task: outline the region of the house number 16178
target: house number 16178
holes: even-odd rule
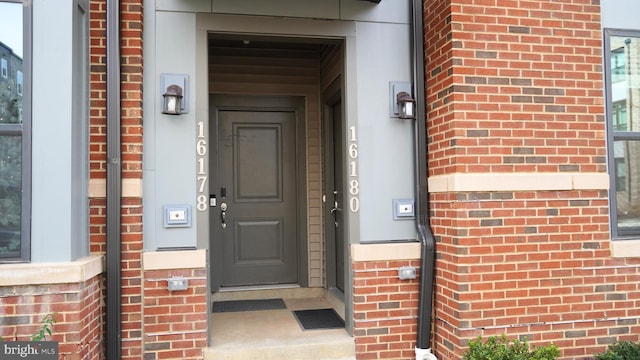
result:
[[[197,186],[198,188],[197,203],[196,207],[198,211],[205,211],[209,208],[208,199],[206,192],[207,188],[207,182],[208,178],[205,164],[207,152],[207,143],[205,138],[204,123],[202,120],[197,123],[197,131],[198,131],[196,144],[197,164]]]

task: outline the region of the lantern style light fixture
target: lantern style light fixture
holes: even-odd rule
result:
[[[415,100],[411,97],[409,93],[404,91],[397,93],[398,118],[403,119],[415,119]]]
[[[182,107],[183,91],[181,87],[177,85],[169,85],[163,95],[163,109],[162,113],[172,115],[180,115]]]

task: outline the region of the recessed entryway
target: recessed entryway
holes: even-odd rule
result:
[[[327,223],[335,227],[335,216],[327,216],[329,191],[332,198],[341,173],[331,174],[332,184],[324,185],[327,168],[323,164],[327,156],[323,149],[327,144],[323,136],[325,119],[323,114],[330,110],[338,133],[343,132],[342,72],[344,61],[343,39],[299,38],[237,34],[209,34],[208,51],[210,104],[208,122],[210,193],[216,200],[216,207],[210,208],[209,225],[212,291],[281,286],[332,288],[344,289],[343,274],[345,268],[343,247],[335,248],[335,232],[326,235]],[[330,86],[333,93],[329,110],[323,94]],[[343,164],[336,162],[332,172]]]
[[[211,306],[220,301],[256,299],[269,302],[248,302],[244,305],[268,308],[251,311],[212,312],[210,316],[210,347],[206,352],[206,359],[251,358],[259,351],[261,358],[281,358],[354,359],[356,347],[347,327],[312,330],[303,330],[293,311],[300,310],[328,310],[338,315],[337,324],[345,323],[345,304],[343,300],[346,238],[336,238],[345,228],[342,217],[331,216],[328,206],[333,205],[333,193],[342,182],[343,172],[332,173],[343,164],[332,156],[329,167],[324,167],[327,160],[326,146],[339,146],[344,128],[342,92],[343,40],[251,36],[238,34],[209,34],[209,121],[208,125],[210,192],[216,198],[216,206],[209,211]],[[286,304],[284,309],[268,309],[280,299]],[[326,121],[331,121],[330,136],[326,132]],[[341,157],[341,149],[329,153]],[[329,190],[332,203],[327,204]],[[332,184],[325,184],[328,175]]]
[[[326,298],[325,289],[276,289],[271,290],[214,293],[214,302],[219,301],[262,299],[271,299],[281,295],[286,308],[271,310],[264,310],[221,312],[212,314],[211,346],[205,350],[205,359],[241,359],[258,358],[291,359],[301,358],[308,359],[355,359],[355,341],[344,328],[335,328],[312,330],[304,330],[294,315],[294,311],[303,310],[332,309],[332,305]]]

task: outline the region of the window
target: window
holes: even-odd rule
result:
[[[610,198],[612,239],[640,238],[640,80],[638,76],[640,68],[640,32],[605,30],[605,69],[609,69],[605,75],[607,106],[607,126],[609,166],[611,185]]]
[[[616,131],[623,131],[627,130],[627,105],[626,100],[621,100],[623,101],[618,101],[613,103],[612,109],[612,113],[613,129]]]
[[[24,24],[24,9],[22,1],[0,1],[0,53],[1,61],[0,94],[0,215],[0,261],[28,260],[29,254],[28,228],[29,190],[29,183],[27,171],[29,160],[28,135],[29,124],[23,121],[23,113],[30,113],[24,107],[27,103],[24,98],[24,80],[23,73],[26,67],[24,52],[26,48],[23,44]]]
[[[2,78],[8,78],[8,63],[6,59],[4,58],[3,57],[0,61],[1,74]]]

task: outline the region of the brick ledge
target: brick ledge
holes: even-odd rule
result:
[[[547,191],[570,190],[609,190],[609,175],[605,173],[597,173],[499,173],[453,174],[432,176],[428,178],[429,193],[452,192],[513,191]]]
[[[122,197],[143,197],[142,179],[131,178],[127,178],[122,180]],[[106,198],[106,179],[89,179],[89,198]]]
[[[70,262],[52,263],[32,263],[4,264],[0,265],[0,286],[14,286],[19,285],[23,286],[49,284],[76,283],[86,281],[100,274],[104,271],[104,256],[100,255],[93,255]]]
[[[404,242],[402,243],[367,244],[355,244],[351,245],[351,257],[354,262],[369,261],[383,261],[402,260],[421,259],[421,243],[417,242]]]

